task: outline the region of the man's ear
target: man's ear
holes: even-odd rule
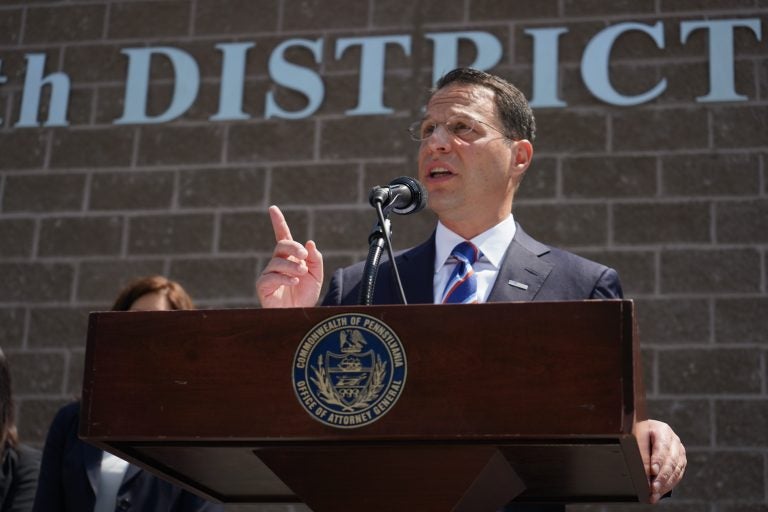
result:
[[[515,141],[513,141],[513,152],[512,157],[513,161],[511,163],[514,173],[521,176],[528,168],[532,160],[533,154],[533,145],[526,139]]]

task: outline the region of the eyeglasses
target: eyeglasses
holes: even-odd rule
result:
[[[421,142],[430,138],[435,132],[438,126],[443,125],[448,133],[453,136],[466,141],[471,140],[476,132],[477,125],[481,124],[500,134],[505,138],[510,138],[504,132],[488,123],[474,118],[462,116],[453,116],[443,122],[438,122],[426,120],[414,122],[408,129],[411,138],[415,141]]]

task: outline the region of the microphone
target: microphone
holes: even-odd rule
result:
[[[376,186],[371,189],[369,197],[369,201],[372,206],[381,205],[382,209],[391,209],[395,214],[405,215],[418,212],[426,206],[427,202],[427,191],[419,181],[410,177],[404,176],[400,176],[389,183],[386,187]]]

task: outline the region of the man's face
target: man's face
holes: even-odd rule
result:
[[[494,92],[484,87],[456,83],[436,92],[429,101],[423,121],[422,136],[428,136],[421,143],[419,154],[419,178],[428,190],[430,206],[447,226],[466,238],[470,238],[488,229],[509,215],[516,186],[531,159],[530,144],[526,141],[512,141],[501,134],[504,130],[494,103]],[[527,144],[527,157],[520,154],[520,144]],[[467,123],[473,128],[467,133]]]

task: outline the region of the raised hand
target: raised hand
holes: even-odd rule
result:
[[[290,307],[312,307],[318,302],[323,280],[323,257],[312,240],[303,245],[293,240],[289,227],[280,209],[276,206],[270,206],[269,213],[276,240],[276,245],[273,256],[256,282],[256,290],[262,307],[267,308]]]

